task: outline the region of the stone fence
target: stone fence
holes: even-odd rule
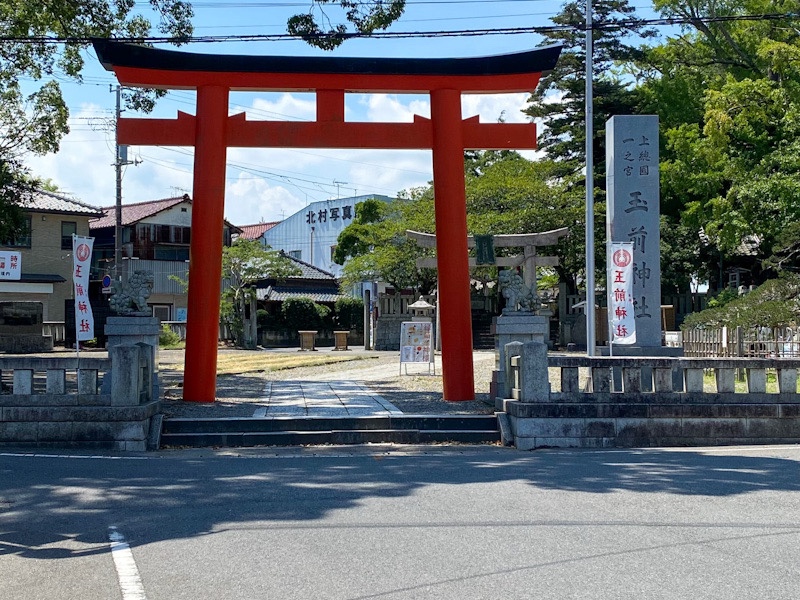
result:
[[[499,402],[503,410],[504,440],[522,449],[541,447],[622,447],[724,445],[782,443],[800,443],[800,396],[797,392],[798,359],[617,357],[548,356],[546,346],[539,342],[514,343],[506,344],[506,378],[504,398]],[[736,374],[740,371],[746,374],[745,391],[736,391]],[[680,390],[675,387],[675,371],[682,375]],[[621,380],[621,389],[614,389],[613,379]],[[774,385],[767,382],[773,371],[775,380]],[[614,378],[614,371],[618,371],[622,377]]]
[[[0,372],[2,376],[2,392],[0,396],[0,446],[31,447],[69,447],[108,448],[120,450],[146,450],[153,416],[160,412],[160,400],[153,397],[155,359],[153,347],[143,343],[110,347],[108,358],[74,357],[0,356]]]

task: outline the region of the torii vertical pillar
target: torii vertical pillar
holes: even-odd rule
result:
[[[472,365],[472,332],[470,294],[464,292],[470,285],[468,260],[464,155],[460,91],[449,89],[431,90],[432,149],[436,234],[439,251],[439,285],[437,302],[440,322],[439,334],[442,344],[442,367],[444,396],[448,401],[474,400],[474,377]]]
[[[185,370],[192,377],[184,377],[183,400],[199,402],[214,402],[215,398],[220,305],[219,296],[222,271],[222,258],[219,250],[223,245],[225,176],[226,170],[228,107],[229,89],[221,86],[206,86],[197,88],[197,117],[196,121],[192,219],[190,250],[190,273],[187,309],[187,330]]]

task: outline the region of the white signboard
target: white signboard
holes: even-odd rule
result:
[[[608,243],[608,250],[607,263],[608,267],[607,278],[609,322],[609,336],[612,343],[627,345],[636,344],[636,324],[633,293],[633,244],[628,242],[618,242],[616,243]]]
[[[432,322],[402,322],[401,327],[400,352],[400,363],[432,363],[434,355],[433,350]]]
[[[0,251],[0,280],[20,280],[21,276],[21,254],[18,252]]]
[[[73,234],[73,267],[74,301],[75,318],[77,341],[92,340],[95,336],[93,315],[89,299],[89,276],[92,250],[94,238],[78,236]]]

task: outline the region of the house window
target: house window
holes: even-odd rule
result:
[[[61,249],[68,250],[72,250],[72,236],[77,234],[77,222],[61,221]]]
[[[302,251],[300,250],[293,250],[288,252],[289,257],[300,260],[302,257]]]
[[[155,247],[154,252],[154,260],[184,261],[189,259],[189,246],[162,246],[160,245]]]
[[[24,226],[19,233],[13,235],[9,238],[0,242],[0,246],[9,247],[16,247],[31,248],[31,216],[25,216],[25,222]]]
[[[337,247],[337,245],[332,245],[330,248],[330,261],[332,262],[336,262],[334,261],[334,257]]]
[[[155,228],[156,231],[155,242],[168,243],[172,242],[171,235],[171,227],[168,225],[156,225]]]

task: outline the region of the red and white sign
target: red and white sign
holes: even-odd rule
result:
[[[76,338],[78,342],[94,339],[94,323],[92,310],[89,300],[89,278],[92,248],[94,239],[90,237],[85,237],[73,235],[73,270],[75,321],[76,327]]]
[[[0,280],[20,280],[21,276],[21,254],[18,252],[0,251]]]
[[[627,345],[636,344],[635,313],[633,301],[633,243],[627,242],[608,243],[607,280],[609,320],[609,338],[612,343]]]

